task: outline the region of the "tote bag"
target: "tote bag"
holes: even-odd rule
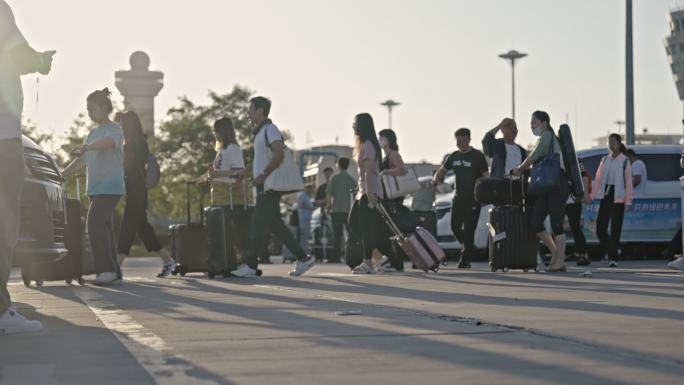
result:
[[[292,152],[288,147],[284,145],[283,149],[284,157],[281,163],[266,179],[264,183],[264,191],[274,191],[282,193],[290,193],[304,190],[304,184],[303,179],[294,161],[294,157]],[[269,144],[267,132],[268,125],[262,128],[265,142],[268,149],[268,159],[271,160],[273,155]]]
[[[531,171],[530,182],[528,188],[528,195],[533,196],[538,196],[549,191],[560,189],[560,175],[561,171],[560,158],[560,154],[554,152],[555,140],[552,140],[552,143],[547,154],[536,164],[534,166]]]
[[[383,187],[387,198],[392,199],[398,198],[420,191],[422,188],[414,171],[411,167],[406,175],[402,176],[398,176],[382,175],[382,181]]]

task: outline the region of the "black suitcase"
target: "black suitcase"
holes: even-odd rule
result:
[[[526,206],[525,195],[522,191],[522,204],[510,204],[502,206],[495,206],[489,210],[488,228],[489,236],[489,262],[492,273],[498,270],[519,269],[526,271],[532,269],[537,271],[537,262],[538,242],[532,226],[532,209]],[[509,189],[518,188],[522,189],[522,185],[515,186],[512,179],[509,183]]]
[[[475,199],[480,203],[484,205],[509,205],[511,204],[518,205],[522,204],[525,186],[522,179],[516,178],[504,178],[484,177],[477,180],[475,186]]]
[[[176,224],[169,226],[171,247],[171,256],[178,263],[172,272],[174,276],[179,274],[184,277],[187,273],[198,272],[207,272],[208,246],[207,233],[203,223],[204,210],[203,206],[204,194],[200,188],[200,218],[199,222],[191,222],[190,186],[196,182],[189,182],[186,184],[187,206],[187,223],[183,224]]]
[[[239,264],[239,256],[247,251],[249,244],[249,230],[253,208],[247,205],[247,193],[243,194],[245,200],[238,205],[232,201],[232,189],[229,189],[230,195],[230,201],[229,206],[213,206],[205,210],[206,226],[208,245],[208,275],[211,279],[217,275],[229,276],[231,271],[235,270]],[[261,275],[261,270],[257,269],[257,275]],[[243,183],[244,188],[248,188],[247,183]]]
[[[79,199],[66,199],[66,220],[64,224],[64,242],[67,253],[59,260],[40,263],[26,263],[21,266],[21,275],[24,285],[28,287],[33,280],[39,288],[45,281],[59,281],[63,280],[69,285],[75,280],[81,285],[85,285],[84,275],[94,274],[94,263],[84,220],[85,214]],[[77,177],[76,193],[78,198],[80,194],[80,184]]]

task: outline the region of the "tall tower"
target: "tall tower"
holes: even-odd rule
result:
[[[125,109],[135,111],[139,116],[141,120],[144,132],[149,136],[154,136],[154,99],[163,87],[163,73],[159,71],[149,71],[150,59],[146,52],[138,51],[131,55],[129,61],[131,68],[130,70],[117,71],[115,74],[115,83],[118,90],[124,97],[124,105]]]
[[[669,15],[669,23],[671,32],[670,36],[666,37],[664,41],[669,63],[672,71],[675,84],[680,100],[684,101],[684,9],[677,9],[671,11]]]

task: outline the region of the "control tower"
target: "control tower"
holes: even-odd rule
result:
[[[138,51],[131,55],[129,61],[131,68],[130,70],[117,71],[115,74],[115,83],[118,90],[124,97],[124,105],[125,109],[135,111],[140,117],[145,134],[150,137],[154,137],[154,99],[163,87],[163,73],[159,71],[149,71],[150,59],[146,52]]]

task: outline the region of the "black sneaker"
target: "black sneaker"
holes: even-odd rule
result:
[[[577,260],[577,266],[587,266],[591,264],[591,262],[588,258],[584,257],[579,257]]]
[[[457,267],[459,269],[469,269],[471,268],[471,264],[467,261],[460,261]]]

